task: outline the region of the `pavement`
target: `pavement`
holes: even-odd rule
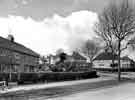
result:
[[[29,85],[18,86],[8,89],[3,90],[5,91],[1,90],[0,93],[0,94],[13,93],[14,92],[25,91],[36,90],[49,88],[60,87],[74,85],[82,84],[87,83],[94,83],[110,80],[114,80],[114,78],[106,77],[107,78],[100,77],[98,78],[89,79],[81,80],[67,81],[62,82],[48,83],[35,84]]]

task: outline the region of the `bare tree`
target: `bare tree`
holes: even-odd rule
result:
[[[115,56],[118,50],[117,48],[117,44],[118,44],[116,39],[115,39],[114,35],[112,35],[110,30],[111,30],[107,21],[108,20],[106,20],[101,16],[99,16],[99,22],[96,23],[94,29],[94,30],[97,35],[101,40],[101,43],[105,44],[101,47],[104,49],[112,53],[113,57],[112,55],[113,59],[112,57],[112,65],[114,65]]]
[[[123,0],[123,1],[117,4],[116,2],[111,3],[106,7],[102,13],[99,17],[100,17],[99,19],[99,23],[101,27],[102,36],[103,35],[107,35],[107,37],[111,38],[111,36],[113,41],[113,38],[114,37],[118,43],[117,50],[118,48],[118,80],[122,79],[121,78],[121,74],[120,67],[121,63],[120,60],[121,52],[127,48],[129,44],[129,42],[126,42],[126,43],[125,47],[122,47],[122,42],[129,39],[131,36],[132,35],[134,34],[135,30],[135,17],[134,10],[132,6],[129,2],[128,0]],[[108,39],[110,40],[111,40],[111,39]],[[113,42],[111,41],[109,41],[111,42]]]
[[[88,57],[90,62],[91,62],[91,65],[93,63],[93,59],[98,52],[100,48],[99,47],[97,43],[93,40],[87,40],[84,44],[81,49],[82,53],[83,53]]]

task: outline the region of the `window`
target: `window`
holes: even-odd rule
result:
[[[29,70],[27,65],[25,65],[24,68],[24,72],[29,72]]]
[[[99,66],[104,66],[104,64],[99,64]]]
[[[19,60],[20,59],[20,55],[18,53],[14,53],[14,55],[15,59]]]
[[[29,66],[30,70],[28,71],[33,72],[34,72],[34,66]]]
[[[13,65],[12,68],[12,72],[18,72],[18,65]]]

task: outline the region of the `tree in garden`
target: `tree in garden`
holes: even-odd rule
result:
[[[84,44],[81,49],[82,53],[86,55],[88,57],[91,64],[93,63],[93,59],[100,49],[99,45],[93,40],[87,40]]]
[[[59,54],[60,62],[64,62],[66,60],[67,54],[63,52],[64,53],[61,53]]]
[[[65,71],[65,72],[69,71],[69,70],[68,66],[69,67],[65,62],[65,61],[67,58],[67,54],[63,52],[65,51],[62,49],[58,49],[56,52],[55,59],[56,57],[55,61],[56,59],[56,63],[54,65],[50,65],[49,68],[52,70],[50,71],[57,72],[61,72]]]
[[[100,29],[101,35],[105,35],[105,36],[109,37],[109,40],[111,45],[112,43],[112,41],[110,41],[112,39],[113,41],[115,38],[118,44],[117,46],[118,54],[118,80],[122,79],[121,78],[121,77],[120,64],[121,66],[120,58],[122,51],[126,49],[128,47],[129,43],[128,41],[130,37],[134,34],[135,30],[135,16],[133,7],[129,2],[128,0],[123,0],[122,2],[118,3],[114,2],[109,4],[99,16],[98,28]],[[122,47],[122,43],[125,41],[126,41],[125,43],[125,47]],[[107,39],[104,41],[108,41]]]
[[[61,47],[60,49],[56,50],[56,55],[61,55],[59,54],[64,53],[64,51]]]

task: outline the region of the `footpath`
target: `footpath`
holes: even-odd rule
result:
[[[45,89],[57,87],[61,87],[66,86],[75,85],[87,83],[97,83],[105,81],[114,80],[114,78],[106,78],[100,77],[98,78],[89,79],[81,80],[75,80],[71,81],[57,82],[47,83],[33,84],[28,85],[16,86],[9,89],[8,88],[4,90],[2,90],[0,91],[0,95],[3,94],[11,93],[15,92],[26,91],[37,90],[41,89]]]

